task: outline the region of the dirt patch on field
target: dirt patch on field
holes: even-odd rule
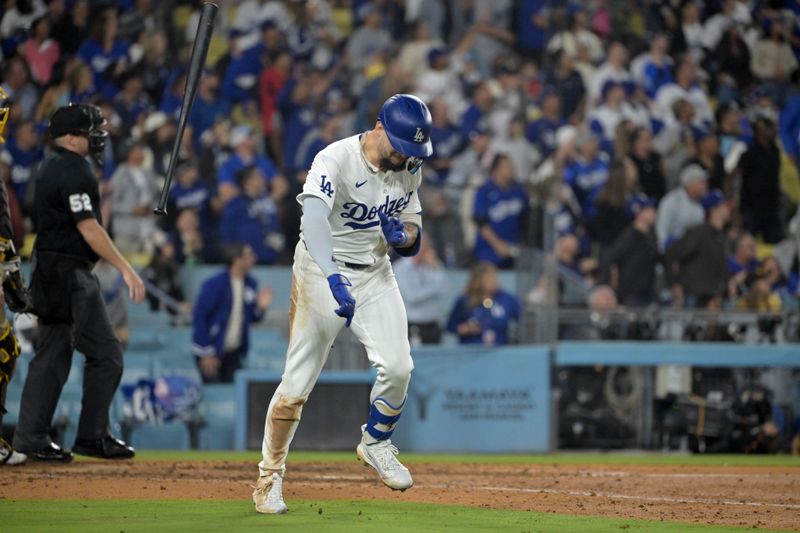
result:
[[[800,468],[748,467],[674,467],[629,466],[410,464],[416,486],[402,494],[383,487],[373,471],[354,461],[350,463],[291,463],[285,479],[284,494],[291,508],[292,499],[338,499],[410,501],[571,514],[787,529],[800,528]],[[96,499],[119,498],[216,499],[240,499],[247,506],[257,474],[256,465],[239,462],[201,462],[140,461],[120,462],[83,461],[65,465],[33,463],[15,468],[3,468],[0,498],[16,499],[39,498]]]

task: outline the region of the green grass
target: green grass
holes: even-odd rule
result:
[[[448,464],[461,463],[498,464],[585,465],[679,465],[702,466],[765,466],[800,467],[800,458],[787,455],[697,455],[670,453],[642,452],[611,452],[607,453],[561,453],[526,455],[484,454],[429,454],[401,453],[401,460],[410,463],[444,463]],[[194,460],[259,462],[260,452],[198,451],[158,451],[146,450],[137,452],[137,458],[144,460],[160,460],[171,461]],[[289,462],[346,462],[355,460],[355,452],[290,452]]]
[[[457,506],[407,503],[340,501],[288,501],[291,510],[288,515],[270,516],[256,514],[247,501],[105,500],[80,501],[66,500],[8,500],[0,504],[0,520],[4,531],[19,533],[48,531],[69,532],[144,532],[189,530],[193,533],[203,531],[303,531],[349,532],[486,531],[537,531],[558,532],[643,531],[655,533],[714,533],[726,531],[744,531],[744,528],[684,524],[678,523],[574,516],[522,511],[504,511]]]

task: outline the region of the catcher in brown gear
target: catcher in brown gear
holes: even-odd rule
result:
[[[20,270],[20,260],[16,253],[12,240],[12,230],[8,198],[5,183],[0,182],[0,276],[2,276],[2,292],[0,292],[0,428],[2,428],[2,419],[5,412],[5,401],[8,384],[12,378],[17,359],[20,353],[19,345],[6,315],[4,303],[8,303],[10,310],[19,313],[30,312],[32,308],[31,298],[25,287]],[[15,451],[9,443],[0,436],[0,464],[16,465],[24,463],[27,459],[26,455]],[[4,143],[3,132],[11,109],[5,105],[7,95],[0,86],[0,144]]]

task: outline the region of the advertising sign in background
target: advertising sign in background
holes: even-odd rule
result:
[[[450,349],[416,349],[413,353],[415,367],[409,389],[407,404],[393,440],[401,450],[421,452],[544,452],[549,450],[550,418],[550,374],[549,351],[548,347],[470,348],[461,346]]]

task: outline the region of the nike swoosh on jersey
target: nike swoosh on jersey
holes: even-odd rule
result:
[[[356,188],[359,188],[366,183],[367,183],[367,180],[362,181],[364,182],[357,182],[355,185]]]

